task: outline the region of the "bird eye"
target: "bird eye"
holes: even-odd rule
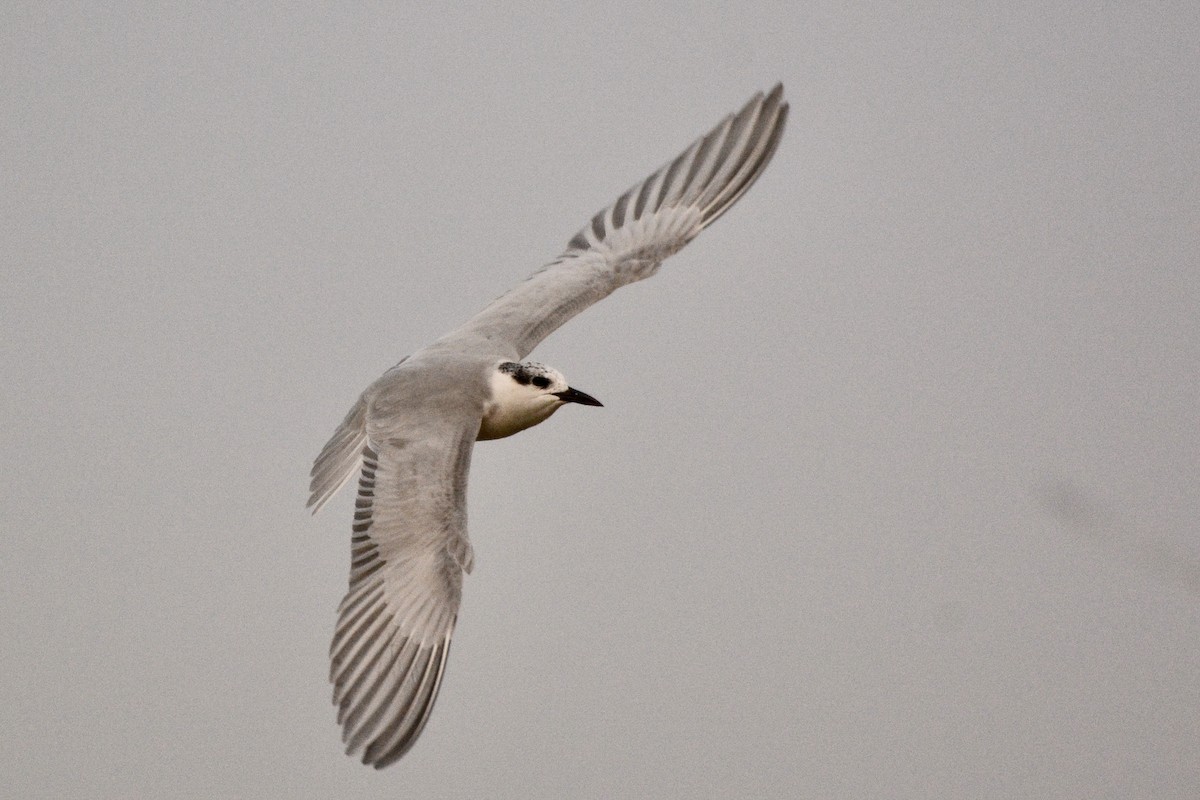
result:
[[[544,376],[537,376],[532,379],[532,384],[539,389],[545,389],[551,384],[548,378]]]

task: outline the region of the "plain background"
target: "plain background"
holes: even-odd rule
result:
[[[1200,7],[1193,3],[611,3],[513,6],[6,4],[0,33],[3,485],[0,550],[0,795],[13,798],[556,797],[1194,798],[1200,782],[1200,424]],[[590,215],[776,79],[786,84],[791,124],[772,166],[739,205],[651,280],[625,289],[568,324],[533,354],[606,403],[605,409],[569,408],[524,435],[476,447],[469,499],[476,560],[440,700],[417,748],[380,774],[342,755],[326,678],[326,649],[347,573],[350,498],[341,497],[314,520],[304,510],[309,463],[362,388],[402,356],[446,331],[556,254]]]

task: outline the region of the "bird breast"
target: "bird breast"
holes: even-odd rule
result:
[[[533,394],[525,387],[521,387],[510,381],[514,388],[502,387],[497,391],[494,387],[492,398],[486,402],[477,441],[502,438],[509,436],[533,426],[547,419],[562,403],[551,394]]]

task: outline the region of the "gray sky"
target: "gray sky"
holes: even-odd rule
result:
[[[982,11],[951,4],[739,3],[720,6],[609,4],[444,10],[91,8],[8,3],[0,36],[0,212],[3,487],[0,497],[1,773],[13,797],[1038,797],[1191,798],[1200,782],[1200,424],[1200,103],[1200,12],[1195,4],[1032,3]],[[737,207],[660,272],[577,317],[533,354],[606,403],[604,410],[569,408],[524,435],[476,447],[469,497],[475,560],[441,697],[420,743],[401,763],[378,774],[343,756],[326,680],[328,639],[347,576],[350,500],[342,496],[314,520],[303,509],[309,463],[360,390],[400,357],[443,333],[557,253],[589,216],[762,88],[783,79],[793,112],[773,165]]]

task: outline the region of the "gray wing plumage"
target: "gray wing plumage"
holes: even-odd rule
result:
[[[395,430],[376,436],[370,425],[365,426],[361,473],[353,523],[351,572],[348,592],[341,604],[330,654],[334,701],[348,754],[361,754],[362,762],[381,768],[401,758],[415,742],[429,717],[440,687],[460,602],[463,572],[471,569],[472,551],[466,536],[465,490],[471,452],[478,426],[477,419],[460,424],[432,419],[410,438]]]
[[[767,95],[757,94],[737,113],[729,116],[679,155],[600,212],[572,238],[566,251],[556,260],[486,307],[481,313],[440,340],[465,352],[508,353],[511,358],[522,359],[542,340],[576,314],[626,284],[651,276],[668,256],[676,252],[729,209],[755,181],[772,158],[783,131],[789,106],[782,99],[782,85],[776,85]]]

